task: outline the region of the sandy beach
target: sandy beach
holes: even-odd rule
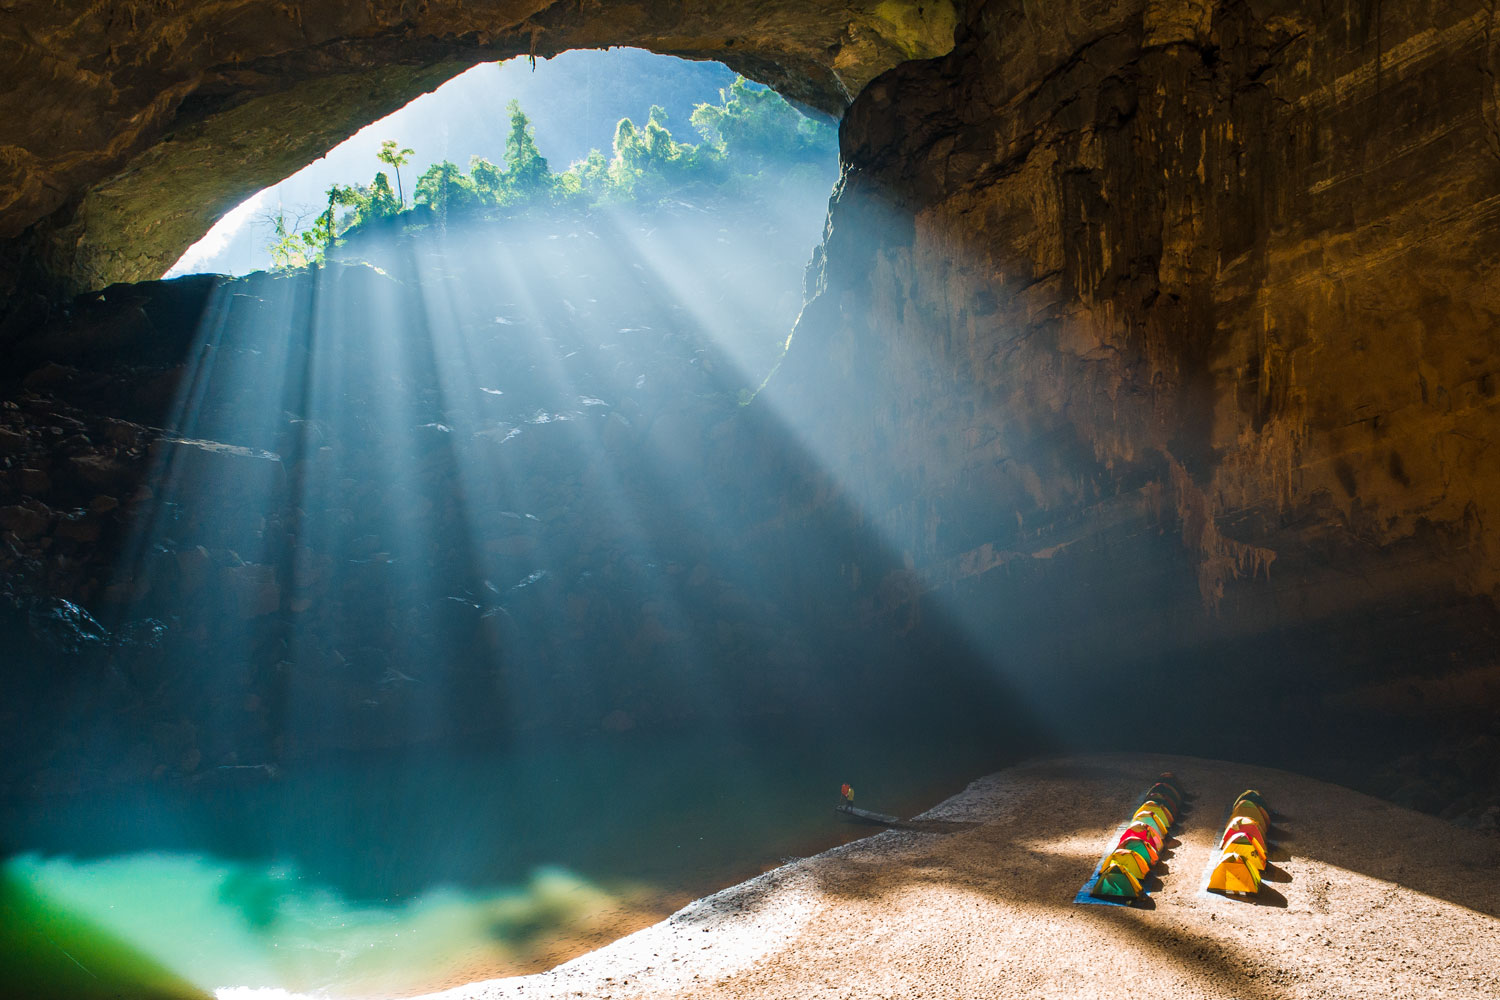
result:
[[[448,1000],[509,1000],[513,998],[975,997],[1082,998],[1125,996],[1192,998],[1500,998],[1500,837],[1469,831],[1349,790],[1282,771],[1183,757],[1114,753],[1033,761],[984,777],[922,817],[969,825],[949,834],[888,831],[783,867],[693,903],[664,921],[544,973],[465,986],[433,995]],[[1175,771],[1192,800],[1171,832],[1177,843],[1154,871],[1161,883],[1144,907],[1078,905],[1073,898],[1146,785],[1162,770]],[[1273,807],[1273,865],[1259,899],[1252,902],[1206,893],[1205,876],[1228,804],[1248,786],[1260,789]]]

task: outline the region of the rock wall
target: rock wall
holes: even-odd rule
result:
[[[1303,4],[1155,0],[1041,5],[995,0],[972,8],[950,57],[896,67],[861,93],[842,125],[845,175],[830,220],[816,296],[797,328],[782,405],[829,431],[828,460],[912,566],[913,585],[958,616],[1042,702],[1150,679],[1202,715],[1213,705],[1299,706],[1311,720],[1331,706],[1452,712],[1500,707],[1500,667],[1492,653],[1500,584],[1500,323],[1500,119],[1496,119],[1497,14],[1483,3]]]

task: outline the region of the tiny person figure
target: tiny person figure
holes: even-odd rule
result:
[[[840,790],[841,796],[841,805],[847,808],[852,808],[854,801],[854,794],[851,786],[847,783],[843,783]]]

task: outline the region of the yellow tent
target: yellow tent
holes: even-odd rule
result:
[[[1241,855],[1230,852],[1225,852],[1210,877],[1209,889],[1227,892],[1246,893],[1257,893],[1260,885],[1260,873]]]
[[[1148,801],[1140,806],[1137,811],[1137,816],[1142,812],[1150,812],[1159,822],[1164,832],[1172,824],[1172,818],[1170,812],[1157,803]]]
[[[1095,888],[1095,894],[1134,897],[1139,896],[1141,891],[1141,883],[1127,870],[1116,864],[1105,864]]]
[[[1234,853],[1246,857],[1250,864],[1259,871],[1263,871],[1267,863],[1267,858],[1259,846],[1250,838],[1242,833],[1233,833],[1222,846],[1223,853]]]
[[[1130,872],[1137,881],[1144,879],[1150,867],[1141,856],[1128,849],[1120,848],[1110,854],[1105,865],[1116,865]]]
[[[1269,816],[1261,807],[1250,801],[1245,800],[1237,803],[1231,811],[1231,818],[1243,816],[1251,819],[1264,831],[1269,831]]]

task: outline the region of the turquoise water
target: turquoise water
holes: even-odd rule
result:
[[[360,756],[287,769],[271,780],[261,772],[219,772],[190,787],[132,787],[81,797],[35,799],[5,806],[8,852],[0,879],[0,978],[28,996],[231,996],[239,987],[331,997],[401,996],[487,978],[541,970],[655,922],[694,898],[871,831],[841,824],[831,810],[840,782],[851,781],[862,805],[905,814],[930,806],[1003,762],[986,742],[972,737],[905,740],[885,734],[844,733],[756,738],[623,739],[519,750]]]

